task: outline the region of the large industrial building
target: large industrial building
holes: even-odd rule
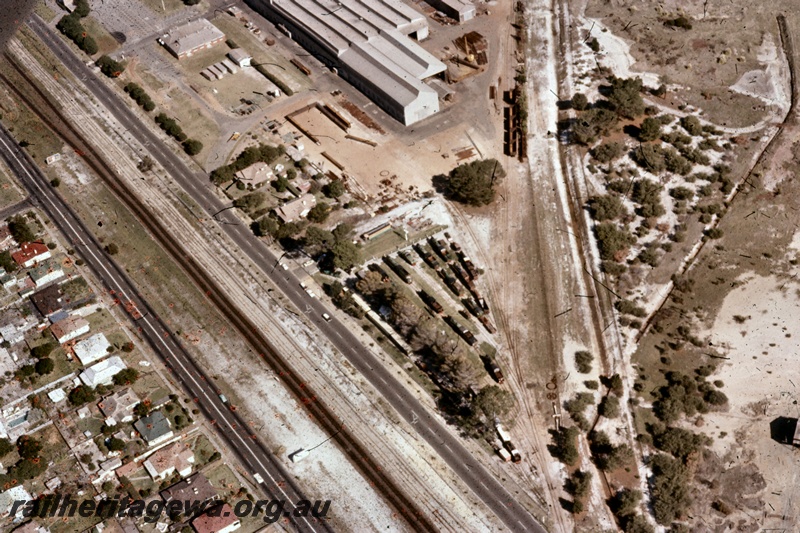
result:
[[[217,28],[206,19],[201,18],[178,27],[172,29],[159,40],[173,55],[179,59],[190,56],[195,52],[200,50],[209,48],[221,42],[225,39],[224,33]]]
[[[446,70],[446,66],[409,37],[413,33],[417,39],[424,39],[428,33],[427,21],[424,16],[399,0],[247,0],[253,7],[330,67],[335,68],[339,75],[360,90],[392,116],[406,125],[411,125],[439,111],[438,93],[424,81]]]

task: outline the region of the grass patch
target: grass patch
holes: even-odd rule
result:
[[[46,22],[49,23],[53,21],[58,14],[46,4],[44,0],[40,0],[36,5],[34,9],[35,13]]]
[[[91,16],[81,19],[81,23],[84,27],[89,35],[94,38],[98,46],[98,55],[107,55],[112,53],[120,47],[119,42],[96,20]]]
[[[24,197],[20,189],[15,180],[13,180],[4,172],[0,170],[0,209],[4,208],[17,203],[21,201]]]

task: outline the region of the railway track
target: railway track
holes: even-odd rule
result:
[[[394,482],[382,473],[380,467],[361,443],[351,435],[332,412],[316,399],[314,392],[298,377],[259,330],[255,324],[237,310],[235,305],[155,217],[151,215],[146,207],[115,174],[109,165],[83,136],[66,120],[38,86],[9,54],[4,54],[5,61],[27,85],[26,89],[12,80],[0,69],[0,78],[44,123],[49,125],[73,150],[82,154],[89,167],[100,176],[113,193],[127,206],[138,220],[181,267],[189,278],[204,292],[211,303],[230,320],[237,331],[275,372],[290,391],[306,408],[308,414],[328,432],[364,476],[387,500],[415,531],[434,531],[438,530]],[[153,312],[143,298],[137,294],[137,307]],[[252,439],[268,457],[272,455],[253,434]],[[210,381],[195,363],[196,373],[204,381]],[[248,426],[238,414],[234,414],[242,427]],[[172,363],[165,359],[165,365],[175,373]],[[290,476],[282,482],[295,486]],[[221,436],[230,442],[225,433],[220,431]],[[213,414],[206,412],[209,419],[213,420]]]

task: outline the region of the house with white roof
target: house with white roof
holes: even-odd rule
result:
[[[111,383],[113,376],[127,367],[119,356],[113,356],[89,367],[82,372],[79,376],[80,380],[87,386],[92,387],[102,384],[107,385]]]
[[[111,345],[103,333],[98,333],[76,343],[73,348],[74,354],[78,358],[82,365],[87,366],[105,357],[109,354],[109,349]]]

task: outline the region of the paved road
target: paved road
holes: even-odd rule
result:
[[[345,324],[335,319],[327,322],[320,317],[327,309],[318,299],[309,297],[299,285],[299,280],[290,272],[273,268],[279,261],[237,218],[236,223],[221,223],[220,227],[263,271],[298,309],[308,312],[310,319],[347,358],[354,367],[371,382],[397,412],[416,429],[419,435],[434,448],[454,471],[497,516],[512,531],[527,531],[542,532],[546,531],[527,510],[517,503],[513,496],[471,455],[458,439],[426,412],[426,408],[367,350]],[[204,211],[196,216],[209,217],[227,207],[216,197],[206,173],[191,171],[175,153],[154,133],[144,126],[118,95],[106,86],[46,25],[37,15],[28,21],[29,26],[74,75],[85,83],[95,96],[138,141],[148,148],[150,156],[157,160],[180,186],[193,198]]]
[[[30,196],[16,203],[6,207],[0,210],[0,220],[4,220],[21,212],[32,207],[36,207],[38,203],[35,199]]]
[[[16,141],[4,127],[0,125],[0,155],[33,197],[37,198],[44,210],[110,292],[123,302],[132,301],[144,316],[134,322],[153,349],[175,370],[174,374],[210,419],[215,420],[217,428],[252,474],[259,473],[265,481],[262,486],[271,498],[286,500],[286,510],[305,497],[292,481],[292,477],[266,448],[249,433],[246,424],[222,401],[206,376],[201,372],[181,345],[174,339],[166,325],[162,322],[138,293],[128,278],[114,262],[108,260],[99,243],[71,209],[57,194],[31,158],[19,148]],[[311,518],[287,517],[298,531],[309,532],[332,531],[327,523]]]

